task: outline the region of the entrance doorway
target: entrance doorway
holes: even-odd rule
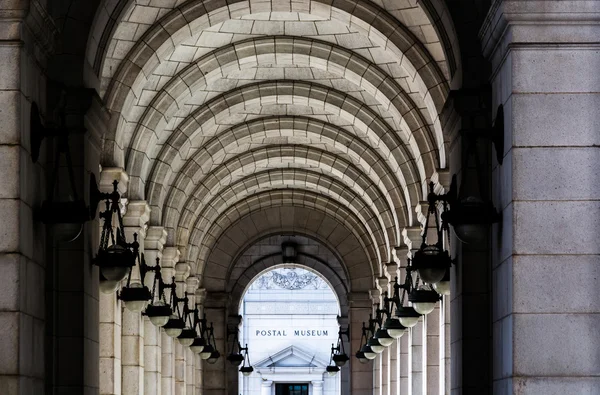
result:
[[[276,395],[309,395],[308,388],[308,384],[290,383],[276,383]]]

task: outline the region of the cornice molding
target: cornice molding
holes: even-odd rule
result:
[[[479,33],[484,56],[497,61],[504,58],[506,51],[515,44],[532,45],[538,44],[543,45],[553,44],[578,45],[600,44],[598,32],[600,32],[600,2],[591,0],[557,1],[548,1],[536,0],[532,1],[514,0],[495,0],[490,9]],[[581,29],[581,25],[592,26],[592,29]],[[556,29],[547,29],[551,25]]]

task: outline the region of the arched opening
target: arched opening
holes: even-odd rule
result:
[[[348,373],[346,369],[334,376],[327,375],[326,368],[330,362],[331,348],[337,344],[340,329],[340,303],[334,290],[328,280],[317,272],[305,266],[294,263],[285,263],[266,270],[255,277],[247,288],[241,301],[239,312],[242,317],[240,328],[240,342],[248,347],[248,352],[254,367],[253,374],[246,377],[239,375],[238,394],[248,395],[257,393],[289,395],[294,394],[319,395],[338,395],[342,393],[342,376]]]

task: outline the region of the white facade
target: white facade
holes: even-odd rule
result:
[[[250,359],[255,369],[254,373],[248,378],[240,376],[240,395],[274,395],[277,383],[305,383],[309,385],[309,395],[340,395],[340,376],[329,377],[324,368],[329,364],[332,344],[337,344],[339,326],[337,319],[339,312],[339,304],[335,295],[327,283],[314,273],[303,269],[290,267],[272,270],[259,276],[245,294],[240,310],[243,320],[240,339],[241,344],[248,344]]]

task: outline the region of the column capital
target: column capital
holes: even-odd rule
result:
[[[195,294],[197,289],[199,285],[200,281],[197,277],[193,276],[188,276],[185,281],[187,288],[186,287],[188,293],[196,295]]]
[[[379,289],[380,293],[387,291],[389,280],[388,278],[383,276],[384,277],[381,277],[377,278],[376,282]]]
[[[160,252],[162,252],[167,236],[167,232],[165,228],[161,226],[149,226],[146,232],[146,236],[144,240],[144,250],[157,250]]]
[[[385,272],[388,277],[390,281],[393,281],[395,277],[397,277],[399,273],[398,273],[400,265],[395,262],[391,262],[385,265]]]
[[[407,259],[409,255],[410,251],[409,247],[406,245],[401,245],[403,246],[398,246],[394,248],[393,254],[395,263],[399,264],[397,265],[402,265]]]
[[[378,289],[373,289],[369,290],[369,295],[373,304],[375,304],[380,303],[381,291]]]
[[[569,44],[595,44],[599,35],[600,10],[596,1],[574,1],[568,2],[554,1],[550,2],[541,0],[533,1],[511,0],[495,0],[491,6],[479,34],[483,49],[483,54],[486,58],[491,59],[494,66],[501,62],[507,51],[519,44],[526,44],[530,46],[534,44],[546,45]],[[584,25],[586,28],[577,28]]]
[[[118,185],[117,190],[122,196],[126,194],[129,180],[129,176],[128,175],[123,168],[115,167],[107,167],[103,168],[100,174],[99,184],[98,186],[101,192],[113,192],[113,182],[114,180],[118,181]]]
[[[161,268],[174,268],[178,262],[180,257],[180,250],[176,247],[164,247],[162,253]]]
[[[319,388],[323,387],[324,382],[321,380],[315,380],[311,381],[311,382],[313,386],[314,387]]]
[[[416,250],[420,248],[422,241],[422,230],[420,226],[412,226],[410,227],[405,227],[402,232],[403,237],[406,244],[410,250]]]
[[[127,211],[123,219],[123,223],[125,227],[135,227],[144,228],[148,221],[150,216],[150,207],[146,201],[130,201],[127,205]]]
[[[186,262],[180,262],[175,265],[175,271],[176,281],[183,282],[186,280],[190,273],[191,269],[190,265]]]
[[[429,203],[426,201],[419,201],[415,208],[415,212],[417,215],[417,219],[420,224],[424,225],[426,221],[426,217],[428,213],[429,207]]]

